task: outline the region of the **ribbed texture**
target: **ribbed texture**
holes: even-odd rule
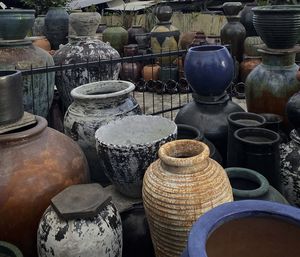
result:
[[[187,237],[193,223],[203,214],[209,210],[223,203],[232,201],[233,199],[231,186],[224,170],[218,163],[209,158],[203,158],[205,159],[198,163],[193,162],[192,166],[186,166],[180,167],[165,165],[160,159],[151,164],[145,174],[143,184],[143,195],[144,205],[156,254],[156,257],[179,257],[186,245]],[[204,146],[206,153],[209,151],[207,146],[202,143],[191,140],[179,140],[165,144],[162,148],[170,146],[175,149],[175,155],[178,156],[178,150],[182,151],[182,146],[185,142],[188,148],[192,148],[191,142]],[[202,160],[203,152],[195,156]],[[173,158],[177,160],[187,160],[193,158]],[[176,148],[178,142],[182,145]],[[184,156],[184,153],[179,153]]]

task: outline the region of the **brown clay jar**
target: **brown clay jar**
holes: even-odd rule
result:
[[[244,59],[240,64],[240,71],[239,73],[241,83],[242,81],[244,84],[248,75],[255,67],[261,63],[261,57],[257,56],[252,56],[254,57],[244,57]]]
[[[45,36],[37,36],[35,37],[30,37],[31,42],[32,40],[33,45],[34,45],[43,49],[48,52],[51,50],[51,46],[49,41],[48,40]]]
[[[155,64],[151,65],[146,65],[143,67],[142,74],[145,81],[154,80],[158,80],[159,78],[160,66],[158,64]]]
[[[144,175],[143,186],[143,201],[154,247],[156,257],[179,257],[186,246],[188,234],[194,222],[203,214],[215,207],[224,203],[233,201],[232,191],[229,180],[223,168],[215,161],[209,158],[209,149],[207,145],[199,141],[193,140],[177,140],[165,144],[160,148],[158,153],[159,159],[151,164]]]
[[[73,184],[88,183],[88,168],[86,159],[83,153],[77,144],[68,137],[61,133],[51,128],[47,127],[47,122],[43,117],[36,116],[37,123],[26,128],[13,132],[0,135],[0,229],[0,240],[7,241],[16,245],[21,250],[25,257],[37,257],[36,236],[39,221],[43,213],[50,203],[50,199],[67,187]]]

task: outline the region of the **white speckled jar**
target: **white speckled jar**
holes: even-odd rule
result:
[[[116,80],[112,81],[101,81],[83,85],[72,90],[71,95],[75,101],[69,106],[64,118],[64,125],[65,133],[79,144],[86,155],[90,168],[91,180],[105,185],[109,182],[105,176],[104,171],[105,168],[101,160],[97,157],[96,146],[95,133],[98,128],[113,120],[119,119],[126,116],[141,114],[141,110],[137,102],[130,94],[135,88],[134,84],[126,81]]]

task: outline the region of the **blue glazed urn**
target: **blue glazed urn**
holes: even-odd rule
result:
[[[200,46],[193,47],[189,49],[187,54],[185,60],[184,68],[186,77],[192,88],[195,93],[205,96],[217,96],[222,95],[233,79],[234,75],[234,63],[232,57],[226,47],[219,45],[206,45]]]
[[[223,204],[209,211],[195,222],[190,232],[187,246],[181,257],[260,257],[264,256],[281,257],[291,257],[300,256],[300,248],[296,246],[299,241],[300,231],[300,210],[297,208],[273,202],[257,200],[246,200]]]

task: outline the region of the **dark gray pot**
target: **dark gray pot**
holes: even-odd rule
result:
[[[142,185],[144,173],[151,163],[157,159],[157,153],[161,145],[165,143],[176,139],[177,129],[176,124],[168,119],[158,116],[137,115],[135,116],[129,116],[117,121],[113,121],[102,127],[96,131],[97,151],[99,158],[102,159],[106,168],[106,175],[121,193],[127,196],[135,198],[140,198],[142,194]]]
[[[19,71],[0,71],[0,125],[2,124],[11,123],[16,121],[22,118],[24,112],[23,107],[23,88],[21,72]]]

